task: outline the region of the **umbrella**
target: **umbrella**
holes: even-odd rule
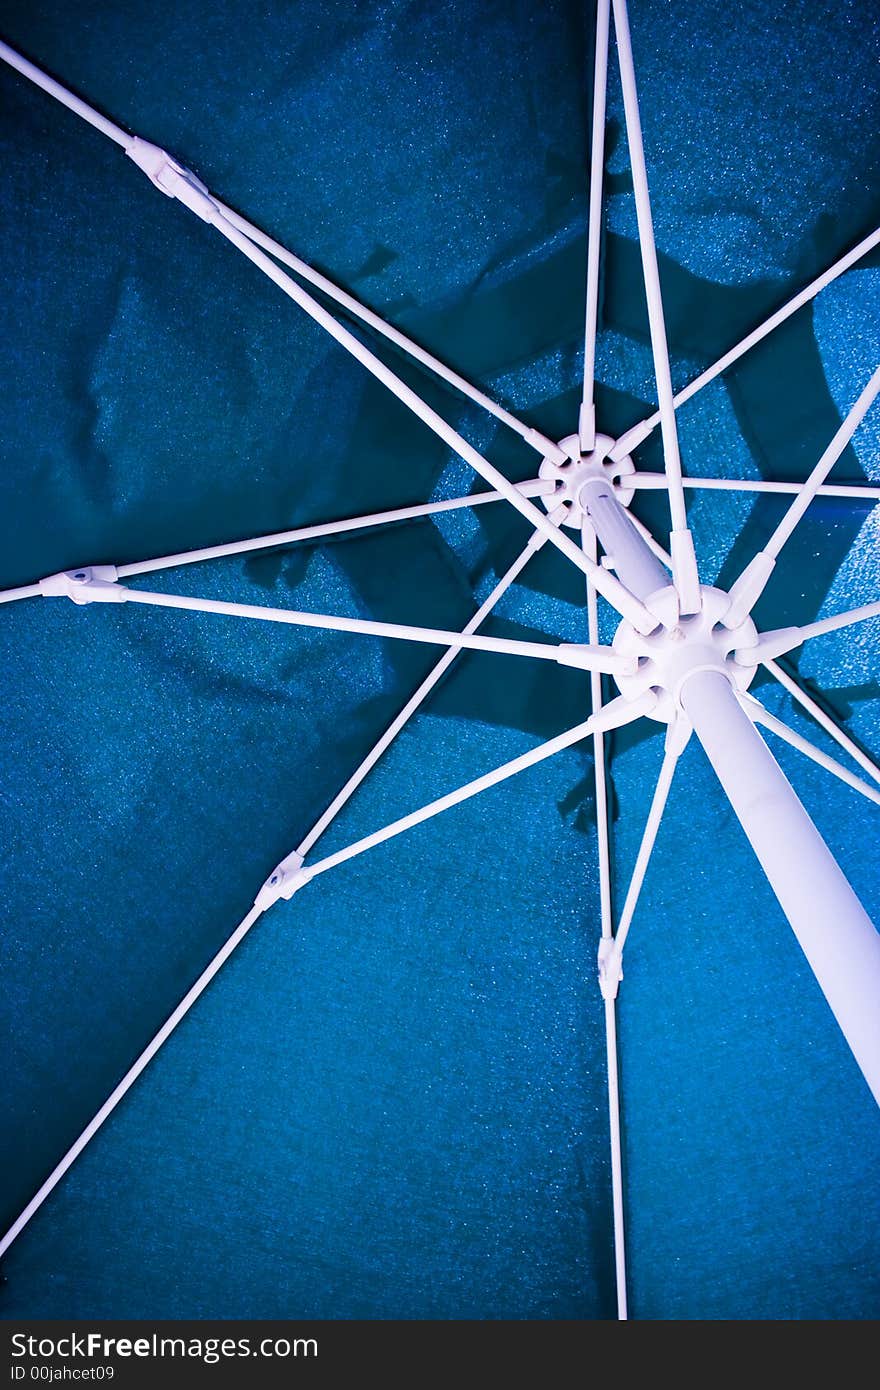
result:
[[[836,252],[780,295],[776,285],[721,295],[696,307],[685,269],[676,294],[662,298],[625,7],[614,5],[624,121],[648,311],[643,332],[634,254],[611,223],[601,285],[600,172],[605,161],[603,91],[607,7],[599,5],[593,106],[586,339],[582,391],[565,389],[546,408],[541,431],[517,408],[512,366],[531,358],[534,390],[564,378],[571,361],[547,362],[547,351],[569,332],[568,206],[546,208],[543,219],[511,219],[502,256],[471,271],[468,297],[446,284],[416,338],[469,339],[471,371],[450,371],[423,350],[416,352],[440,387],[402,364],[409,335],[387,338],[383,324],[232,210],[248,203],[246,184],[229,191],[230,204],[212,195],[164,146],[134,138],[8,51],[6,57],[117,142],[158,188],[197,215],[175,237],[193,236],[194,268],[162,225],[163,208],[120,220],[122,174],[110,178],[104,201],[80,206],[82,175],[54,176],[56,271],[50,279],[35,277],[28,228],[19,227],[15,245],[25,258],[15,277],[27,285],[35,322],[15,364],[26,387],[16,402],[18,430],[28,429],[32,508],[10,542],[11,599],[70,597],[89,608],[88,641],[75,613],[45,620],[57,604],[12,604],[12,639],[18,679],[24,665],[51,650],[52,681],[43,667],[39,701],[15,696],[10,735],[31,755],[20,758],[11,803],[24,803],[16,871],[45,930],[12,937],[19,1015],[34,1022],[15,1031],[23,1113],[40,1114],[35,1082],[60,1064],[57,1131],[73,1140],[60,1164],[53,1134],[19,1151],[12,1176],[33,1193],[33,1170],[51,1173],[26,1202],[4,1241],[24,1264],[20,1288],[50,1259],[55,1291],[20,1306],[45,1309],[63,1301],[66,1279],[96,1278],[80,1207],[72,1207],[64,1236],[48,1229],[48,1211],[58,1212],[64,1186],[39,1221],[28,1224],[190,1007],[271,906],[297,894],[289,911],[300,930],[313,911],[313,957],[283,952],[296,992],[244,999],[234,1015],[231,1057],[244,1108],[231,1105],[216,1152],[225,1178],[209,1196],[195,1199],[192,1173],[182,1180],[186,1194],[169,1224],[168,1180],[149,1189],[152,1218],[138,1220],[139,1249],[206,1222],[212,1260],[220,1248],[230,1271],[259,1267],[285,1311],[305,1306],[288,1269],[280,1281],[275,1237],[302,1219],[301,1246],[315,1266],[327,1262],[309,1307],[332,1315],[416,1310],[419,1315],[577,1315],[608,1308],[605,1163],[592,1146],[575,1081],[598,1071],[555,1052],[584,1014],[577,985],[584,969],[584,900],[592,889],[584,860],[584,821],[593,821],[603,943],[598,956],[609,1068],[617,1312],[625,1313],[623,1177],[616,1096],[615,1000],[624,943],[677,762],[695,776],[693,726],[715,766],[870,1085],[877,1088],[871,1001],[876,997],[877,937],[833,860],[753,732],[756,721],[847,789],[821,787],[822,807],[846,833],[838,856],[866,899],[862,803],[877,768],[855,738],[779,662],[806,640],[840,630],[847,653],[855,630],[876,615],[864,542],[865,504],[877,494],[854,481],[825,481],[841,460],[853,467],[852,447],[877,391],[876,363],[850,362],[845,385],[816,387],[822,374],[833,375],[813,344],[800,341],[796,311],[838,282],[878,242],[855,196],[851,216],[856,225],[823,233]],[[669,1264],[686,1264],[692,1231],[676,1231],[682,1217],[681,1171],[668,1162],[649,1175],[650,1145],[640,1146],[638,1117],[646,1124],[653,1103],[644,1087],[666,1091],[674,1074],[686,1146],[707,1165],[706,1095],[732,1086],[718,1053],[689,1031],[698,1014],[712,1033],[727,1010],[751,1012],[752,1033],[763,1043],[760,1082],[780,1107],[778,1057],[763,1056],[819,1034],[834,1061],[833,1111],[862,1163],[876,1114],[813,985],[794,997],[786,1034],[775,996],[805,971],[795,954],[779,966],[782,916],[717,846],[732,825],[707,777],[700,808],[709,823],[698,836],[692,823],[677,824],[678,891],[666,879],[654,904],[654,970],[688,1015],[688,1029],[667,1019],[651,1042],[651,1067],[623,1051],[634,1094],[627,1098],[627,1174],[637,1312],[706,1315],[737,1287],[738,1309],[842,1311],[829,1240],[812,1231],[811,1276],[802,1265],[783,1297],[778,1292],[781,1269],[792,1279],[791,1251],[784,1253],[772,1207],[759,1233],[748,1201],[739,1210],[739,1241],[710,1236],[702,1271],[669,1290]],[[743,357],[730,393],[753,456],[775,476],[768,482],[733,469],[709,478],[699,508],[686,509],[674,411]],[[165,1161],[168,1111],[177,1115],[190,1143],[211,1132],[210,1079],[195,1080],[192,1061],[167,1081],[166,1100],[128,1134],[126,1162],[114,1180],[124,1186]],[[599,297],[614,333],[649,338],[656,389],[595,390]],[[612,899],[603,733],[632,727],[615,742],[615,763],[631,766],[631,830],[615,819],[617,857],[635,867],[617,913]],[[747,971],[760,978],[748,1001],[732,999],[729,971],[715,999],[696,989],[700,933],[694,931],[693,913],[726,930],[719,960],[741,975],[744,931],[754,938]],[[269,289],[281,289],[395,396],[390,407],[364,389],[361,377],[334,352],[324,358],[294,342]],[[724,300],[743,331],[724,334],[725,349],[676,399],[667,357],[669,339],[695,357],[723,330],[715,321],[703,337],[692,326]],[[119,1062],[202,950],[211,961],[121,1081]],[[863,1212],[848,1244],[846,1315],[871,1307]],[[759,664],[846,752],[858,774],[777,702],[752,684]],[[306,1011],[320,965],[328,1015],[298,1035],[298,1054],[280,1026],[288,1004]],[[352,996],[383,997],[394,1013],[363,1052],[365,1015],[335,1013]],[[216,954],[218,905],[239,901],[246,874],[262,885],[252,906]],[[565,789],[545,761],[592,741],[593,767]],[[704,423],[701,444],[729,462],[730,411],[713,386],[717,415]],[[108,1179],[95,1144],[76,1169],[90,1186],[81,1200],[92,1221]],[[227,258],[206,265],[196,219],[210,223],[244,256],[230,272]],[[360,991],[351,933],[356,926],[405,934],[399,955],[361,944]],[[101,924],[58,931],[59,903],[73,886]],[[457,820],[474,862],[462,865],[462,842],[442,837],[441,811],[474,798],[471,821]],[[277,547],[365,532],[357,544],[322,548],[290,563]],[[360,854],[411,832],[410,850],[371,871]],[[39,383],[33,364],[63,340],[69,374]],[[332,122],[319,100],[303,101],[298,125],[299,158],[309,112],[318,144]],[[394,253],[380,244],[349,273],[368,282],[394,264]],[[419,1298],[410,1292],[413,1270],[425,1268],[425,1243],[440,1238],[431,1289]],[[543,564],[543,572],[504,620],[483,631],[485,618]],[[668,728],[659,769],[646,774],[645,721]],[[278,1121],[271,1152],[242,1132],[242,1114]],[[48,1046],[38,1042],[48,1000],[33,992],[65,983]],[[736,495],[759,495],[754,512],[708,510],[731,482]],[[424,720],[401,734],[434,687],[442,728],[427,735]],[[85,1128],[77,1120],[89,1095],[112,1074],[116,1087]],[[473,1135],[503,1136],[507,1162],[474,1157]],[[405,1053],[415,1049],[422,1093],[400,1101]],[[237,291],[259,321],[259,335],[226,320]],[[450,656],[377,655],[373,638],[391,647],[444,646]],[[171,124],[163,83],[144,99],[156,110],[157,139]],[[316,179],[300,176],[318,211],[311,230],[324,229],[331,200],[322,200]],[[229,1209],[260,1214],[245,1253]],[[186,1307],[223,1311],[245,1307],[234,1299],[194,1302],[194,1279],[183,1292]],[[345,32],[343,47],[360,56],[382,28]],[[475,326],[480,308],[495,314],[497,343],[481,345]],[[790,559],[790,590],[771,605],[777,560]],[[470,1125],[449,1127],[449,1099],[467,1095]],[[346,1134],[348,1168],[327,1159],[328,1136]],[[359,1050],[335,1082],[326,1061],[347,1045]],[[375,530],[389,522],[429,518],[430,533]],[[280,642],[276,624],[337,635]],[[634,529],[622,505],[645,489],[644,519]],[[474,1087],[471,1049],[486,1047],[483,1088]],[[13,171],[28,188],[34,178],[28,143]],[[324,872],[358,864],[357,876],[343,879],[342,898]],[[793,349],[792,379],[780,381],[780,339]],[[446,675],[458,651],[474,651],[470,673]],[[429,1078],[439,1030],[450,1066]],[[485,432],[501,424],[516,438],[519,452],[511,459],[505,442]],[[297,607],[248,601],[295,589]],[[369,333],[345,328],[327,309],[328,298]],[[474,506],[470,469],[488,482],[492,492]],[[124,237],[113,277],[105,263],[108,241]],[[752,1282],[725,1284],[719,1270],[748,1268]],[[528,1271],[512,1257],[518,1241],[538,1256]],[[334,76],[337,103],[344,112],[347,63]],[[277,807],[303,832],[284,842]],[[653,961],[646,943],[632,1010]],[[343,232],[357,246],[362,219],[349,214]],[[262,543],[216,542],[230,527]],[[173,517],[159,524],[155,499],[170,496]],[[58,883],[59,900],[34,894],[33,883]],[[245,769],[253,770],[257,799],[242,797]],[[850,684],[854,699],[872,694],[864,675]],[[145,1289],[132,1293],[128,1308],[153,1306]],[[351,1215],[362,1239],[353,1244],[339,1214]],[[557,119],[558,95],[543,114],[545,134]],[[199,624],[185,610],[207,611],[224,622]],[[493,375],[492,393],[472,387],[472,376]],[[833,1239],[839,1242],[842,1198],[833,1203]],[[454,429],[443,385],[458,391]],[[327,952],[336,953],[336,989],[326,977]],[[78,446],[78,472],[64,474],[69,450]],[[532,1013],[519,1004],[539,976]],[[486,898],[499,893],[506,910],[493,916]],[[196,1071],[202,1072],[210,1043],[195,1048]],[[846,1106],[834,1066],[854,1090]],[[641,1225],[638,1197],[647,1197],[650,1225]],[[275,283],[256,289],[251,265]],[[34,98],[16,86],[14,100],[24,109]],[[480,601],[475,615],[464,613],[469,590]],[[387,1217],[389,1195],[402,1208],[397,1221]],[[553,1100],[554,1061],[560,1067],[560,1098]],[[692,1181],[688,1226],[698,1225]],[[280,533],[276,506],[295,524]],[[831,947],[824,929],[831,918],[838,932]],[[458,221],[470,203],[463,180]],[[205,502],[216,479],[222,503]],[[422,810],[412,811],[417,771]],[[501,35],[476,24],[486,44]],[[529,174],[516,187],[526,207]],[[414,415],[440,442],[427,443]],[[180,618],[140,611],[164,606]],[[249,554],[245,569],[223,561]],[[329,853],[314,850],[327,830]],[[525,791],[507,779],[526,773]],[[597,536],[610,565],[598,564]],[[443,20],[429,22],[437,44]],[[614,376],[614,342],[605,375]]]

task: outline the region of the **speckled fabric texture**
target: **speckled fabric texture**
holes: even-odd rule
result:
[[[584,745],[326,875],[264,918],[4,1260],[0,1310],[7,1317],[600,1318],[614,1315],[602,1005],[593,977],[599,913],[591,755]],[[226,200],[554,437],[576,428],[582,327],[592,7],[565,3],[224,3],[6,3],[2,36],[129,129],[167,146]],[[238,921],[271,867],[297,844],[436,659],[429,648],[187,613],[33,600],[0,608],[3,911],[3,1227],[15,1216]],[[0,72],[0,445],[4,587],[80,563],[125,561],[470,490],[474,475],[229,246],[152,188],[114,146],[6,69]],[[880,1116],[698,747],[684,754],[628,948],[620,1018],[632,1313],[645,1318],[870,1318],[880,1313]],[[632,0],[631,17],[675,380],[683,384],[874,226],[878,219],[878,21],[872,4]],[[683,460],[692,475],[803,478],[880,356],[880,261],[875,253],[679,412]],[[323,544],[161,572],[147,587],[446,627],[462,626],[527,539],[522,518],[498,504]],[[464,655],[321,843],[335,849],[585,718],[588,681],[573,670],[476,653]],[[599,428],[617,434],[653,409],[652,378],[620,94],[611,78],[598,399]],[[813,505],[760,605],[761,625],[799,622],[877,597],[877,516],[862,504],[827,499]],[[817,640],[792,660],[856,739],[880,750],[877,622]],[[880,913],[874,807],[784,746],[776,752],[869,910]],[[581,577],[547,546],[510,591],[487,632],[586,640]],[[779,500],[700,493],[689,501],[703,578],[730,582],[780,517]],[[657,727],[643,724],[610,740],[616,901],[621,904],[662,751]],[[509,477],[534,477],[536,458],[514,435],[356,329]],[[880,419],[875,408],[835,470],[840,479],[880,478]],[[801,731],[833,750],[777,686],[756,692]],[[636,510],[661,535],[666,504],[652,494]],[[639,451],[640,467],[662,466],[653,437]]]

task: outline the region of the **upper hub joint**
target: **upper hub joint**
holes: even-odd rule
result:
[[[616,442],[611,436],[596,433],[594,448],[589,454],[581,454],[578,434],[574,434],[559,440],[559,447],[567,456],[561,464],[548,457],[544,458],[539,468],[539,478],[553,480],[556,486],[555,491],[542,497],[541,501],[547,511],[553,513],[562,505],[566,508],[561,524],[580,531],[587,519],[586,513],[580,502],[580,492],[587,482],[601,480],[609,484],[621,506],[630,506],[635,490],[626,486],[625,480],[635,472],[634,462],[627,454],[618,459],[610,456]]]
[[[725,675],[738,690],[745,691],[754,677],[756,668],[737,659],[738,655],[757,644],[758,632],[750,616],[727,627],[725,620],[729,615],[731,600],[727,593],[711,586],[701,584],[701,612],[687,616],[680,616],[676,591],[671,585],[646,599],[646,606],[657,619],[657,627],[647,635],[639,634],[626,619],[619,624],[612,643],[613,649],[622,656],[638,660],[635,673],[620,673],[614,677],[622,694],[630,700],[653,688],[659,698],[649,716],[666,723],[682,713],[680,694],[685,681],[698,671],[713,670]]]

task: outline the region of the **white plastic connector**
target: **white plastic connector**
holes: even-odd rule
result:
[[[641,422],[620,436],[611,451],[610,458],[616,460],[631,453],[636,448],[650,435],[658,422],[658,417]]]
[[[531,428],[522,438],[546,458],[550,458],[555,464],[565,464],[568,460],[568,455],[559,445],[550,439],[537,429]]]
[[[664,744],[664,751],[679,757],[688,743],[693,732],[691,724],[682,711],[678,710],[667,726]]]
[[[312,870],[304,866],[304,857],[295,850],[279,863],[264,883],[254,901],[255,906],[263,913],[281,898],[289,899],[313,877]]]
[[[584,670],[596,669],[595,657],[597,648],[589,644],[561,643],[556,646],[556,661],[561,665]],[[638,658],[634,656],[624,655],[607,648],[602,651],[602,669],[607,668],[609,674],[626,676],[634,674],[638,665]]]
[[[620,982],[623,978],[622,959],[622,953],[618,951],[614,937],[606,936],[600,939],[598,951],[598,977],[600,989],[603,999],[612,1000],[617,997]]]
[[[593,404],[582,402],[579,411],[579,429],[578,429],[580,449],[583,454],[592,452],[595,446],[596,435],[595,408]]]
[[[637,672],[615,676],[622,695],[632,700],[648,688],[655,691],[657,702],[652,717],[666,722],[680,713],[680,693],[684,683],[699,671],[714,670],[724,674],[741,689],[746,689],[755,675],[755,667],[737,663],[730,655],[740,649],[753,647],[757,638],[754,625],[748,617],[736,630],[726,627],[729,598],[727,594],[710,586],[703,586],[699,613],[679,618],[677,592],[670,586],[649,597],[649,608],[659,621],[656,630],[647,636],[639,635],[626,620],[620,623],[612,643],[614,651],[638,661]]]
[[[691,615],[700,612],[702,595],[695,555],[692,532],[688,530],[673,530],[670,535],[670,547],[673,577],[678,594],[681,615]]]
[[[79,606],[95,602],[124,602],[128,596],[127,590],[117,584],[117,568],[112,565],[95,565],[52,575],[38,581],[42,596],[60,596],[69,598]]]
[[[729,609],[723,619],[725,626],[732,628],[738,626],[749,614],[761,595],[775,567],[775,559],[765,551],[759,551],[748,564],[729,590],[730,602]]]
[[[218,209],[207,188],[193,173],[160,147],[136,136],[125,152],[158,189],[166,195],[180,201],[204,221],[210,223],[218,219]]]
[[[795,625],[759,634],[756,645],[736,652],[736,660],[743,665],[752,665],[781,656],[801,645],[804,640],[803,630]]]

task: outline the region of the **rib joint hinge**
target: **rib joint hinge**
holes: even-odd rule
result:
[[[255,899],[255,906],[264,912],[281,898],[289,899],[312,878],[312,871],[304,866],[303,856],[295,850],[279,863],[264,883]]]
[[[600,941],[598,952],[598,977],[601,994],[605,1000],[612,1000],[617,997],[619,985],[623,977],[622,962],[622,954],[618,951],[613,937],[603,937]]]
[[[188,169],[172,157],[169,152],[137,136],[125,152],[158,189],[166,195],[180,201],[204,221],[213,223],[217,214],[217,208],[206,186]]]
[[[42,596],[65,596],[78,605],[84,605],[94,602],[124,602],[128,595],[127,590],[117,584],[117,568],[112,565],[94,565],[52,575],[38,581]]]

